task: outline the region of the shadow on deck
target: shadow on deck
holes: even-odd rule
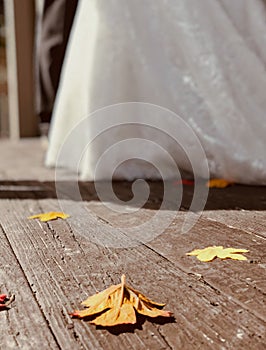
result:
[[[0,199],[56,199],[58,197],[75,201],[113,201],[114,199],[108,191],[108,183],[103,182],[98,184],[102,196],[100,200],[94,182],[79,182],[77,188],[77,183],[72,181],[60,181],[56,183],[53,181],[24,181],[0,181]],[[221,189],[211,188],[209,192],[206,204],[204,210],[254,210],[261,211],[266,210],[266,186],[256,186],[238,185],[236,184],[227,188]],[[142,208],[156,210],[160,209],[163,201],[164,191],[164,182],[158,182],[148,181],[149,188],[150,192],[147,200]],[[112,183],[113,191],[119,200],[130,206],[135,206],[135,203],[131,201],[134,196],[132,189],[132,182],[115,182]],[[167,208],[169,210],[189,210],[194,192],[194,187],[185,185],[183,189],[181,205],[170,199]],[[166,186],[173,186],[173,190],[177,190],[178,185],[181,191],[183,186],[179,185],[173,181]]]

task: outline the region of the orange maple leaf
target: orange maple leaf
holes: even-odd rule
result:
[[[46,212],[48,213],[43,213],[35,215],[28,217],[28,219],[40,219],[40,221],[45,222],[57,219],[58,218],[65,219],[71,216],[62,212]]]
[[[221,259],[228,259],[228,258],[236,260],[247,260],[247,258],[243,255],[238,253],[245,253],[250,251],[245,249],[231,248],[223,248],[223,246],[213,246],[211,247],[207,247],[203,249],[196,249],[186,254],[187,255],[193,256],[197,256],[197,257],[200,261],[207,262],[211,261],[217,257]]]
[[[162,310],[161,309],[165,304],[156,303],[152,301],[138,291],[125,284],[125,275],[122,275],[120,284],[110,286],[110,287],[105,290],[90,297],[81,303],[87,308],[81,311],[77,310],[70,315],[73,317],[83,318],[91,316],[95,318],[90,323],[103,326],[113,326],[121,324],[136,324],[136,312],[149,317],[156,317],[160,316],[167,317],[173,316],[171,312]]]

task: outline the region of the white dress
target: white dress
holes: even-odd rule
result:
[[[208,174],[242,183],[253,183],[266,184],[266,8],[264,0],[84,0],[80,0],[68,48],[52,121],[46,162],[48,166],[66,167],[79,172],[82,179],[93,180],[114,178],[130,180],[137,178],[175,178],[179,170],[191,171],[196,176],[207,178]]]

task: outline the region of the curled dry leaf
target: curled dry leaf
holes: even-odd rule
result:
[[[221,259],[228,259],[228,258],[236,260],[247,260],[247,258],[243,255],[239,253],[245,253],[250,251],[245,249],[231,248],[223,248],[223,246],[210,246],[212,247],[207,247],[203,249],[196,249],[186,254],[186,255],[193,256],[197,256],[197,257],[200,261],[207,262],[211,261],[217,257]]]
[[[207,187],[212,188],[225,188],[234,184],[232,181],[230,181],[223,179],[213,179],[209,180],[206,184]]]
[[[46,212],[48,213],[43,213],[35,215],[28,217],[28,219],[38,219],[43,222],[45,222],[57,219],[58,218],[65,219],[71,216],[62,212]]]
[[[125,275],[122,275],[120,284],[111,286],[105,290],[90,297],[81,303],[87,308],[80,311],[74,311],[71,315],[78,318],[93,317],[93,320],[89,321],[95,325],[108,326],[113,326],[121,324],[136,324],[136,312],[149,317],[157,317],[159,316],[168,317],[172,316],[172,312],[161,310],[165,304],[156,303],[152,301],[138,291],[125,284]]]

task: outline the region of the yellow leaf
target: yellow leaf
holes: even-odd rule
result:
[[[235,260],[247,260],[247,259],[244,255],[240,254],[230,254],[224,258],[229,258]]]
[[[100,315],[90,322],[96,325],[106,326],[114,326],[120,324],[135,324],[136,322],[136,316],[135,311],[133,306],[129,304],[122,304],[119,308],[118,304],[116,308],[112,308],[105,312]]]
[[[65,219],[71,216],[62,212],[46,212],[48,213],[43,213],[35,215],[28,217],[28,219],[38,219],[43,222],[45,222],[57,219],[58,218]]]
[[[230,181],[223,179],[212,179],[207,182],[206,186],[210,188],[225,188],[234,184],[232,181]]]
[[[172,315],[169,311],[160,310],[166,304],[160,304],[152,301],[138,291],[125,284],[125,275],[122,275],[121,279],[121,283],[117,285],[113,285],[105,290],[90,297],[81,303],[87,307],[86,309],[79,311],[80,310],[75,311],[71,314],[73,317],[84,318],[90,316],[95,318],[89,322],[96,325],[107,326],[113,326],[121,324],[136,324],[136,312],[151,317],[156,317],[160,316],[169,317]]]
[[[219,249],[224,247],[221,246],[216,246],[212,247],[208,247],[203,249],[196,249],[191,252],[186,254],[186,255],[195,256],[196,256],[200,254],[210,250],[210,248],[212,248]]]
[[[238,253],[245,253],[249,251],[245,249],[244,249],[226,248],[217,253],[217,257],[222,258],[220,259],[225,259],[229,257],[233,259],[235,259],[235,257],[239,257],[239,256],[243,257],[241,259],[239,258],[236,260],[246,260],[248,259],[241,254],[235,254]]]
[[[247,258],[243,255],[238,253],[244,253],[249,251],[245,249],[231,248],[224,248],[221,246],[214,246],[210,247],[207,247],[203,249],[198,249],[191,251],[185,255],[196,256],[200,261],[207,262],[211,261],[217,257],[221,259],[225,259],[229,258],[235,260],[247,260]]]

